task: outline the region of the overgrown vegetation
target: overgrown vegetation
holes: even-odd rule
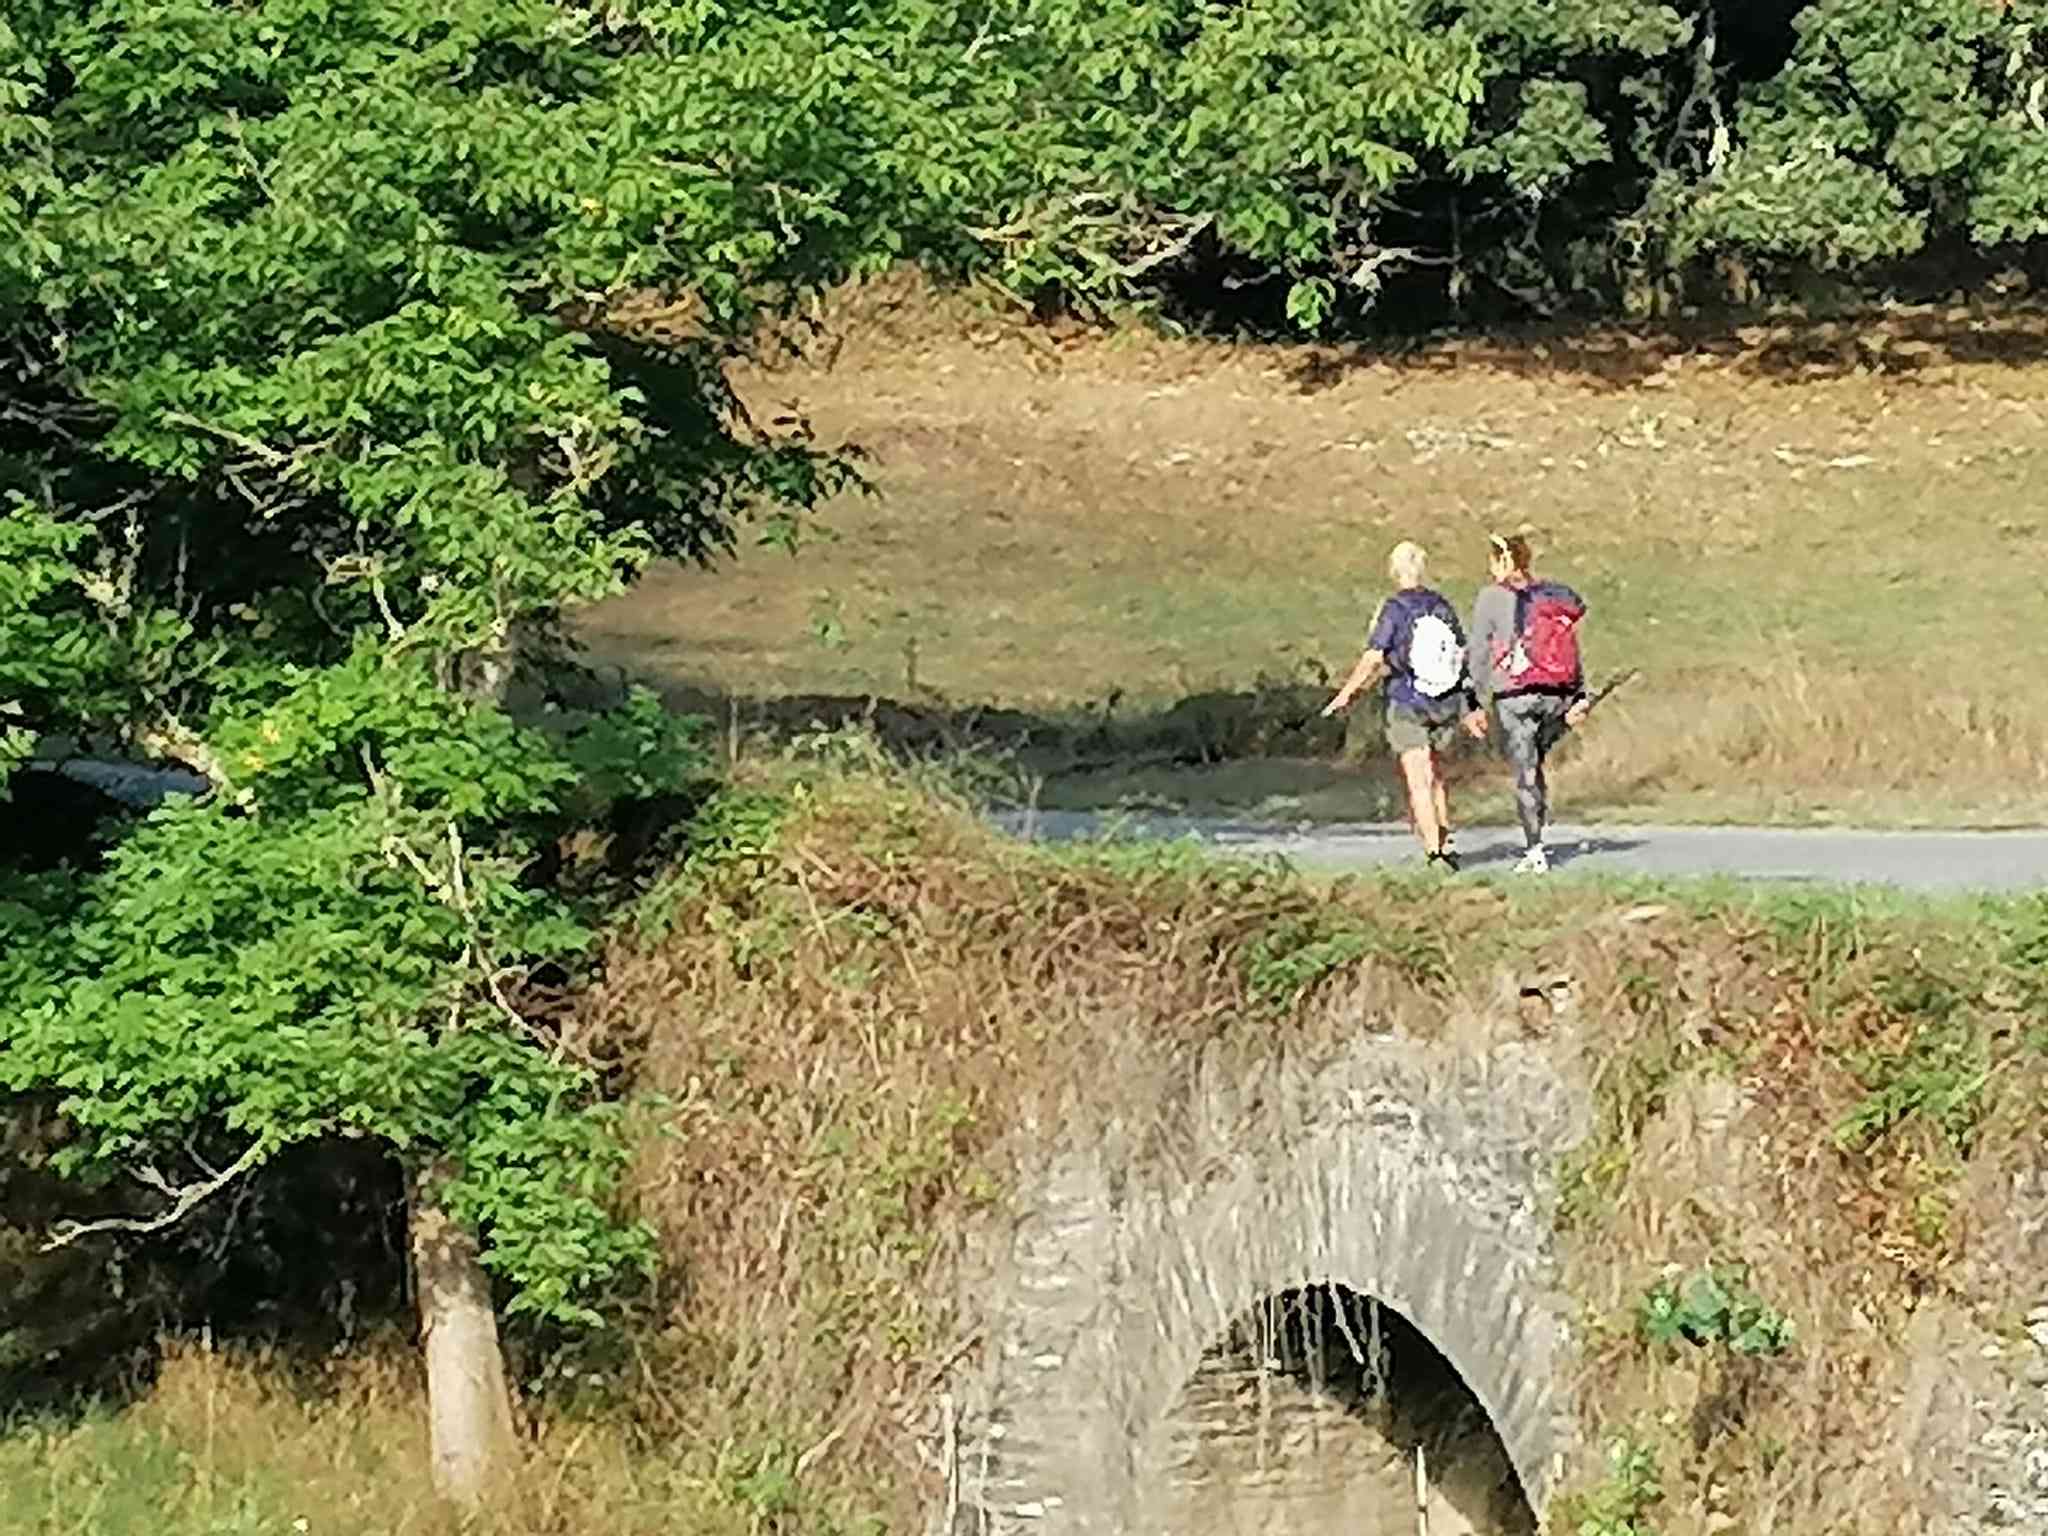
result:
[[[1423,912],[1401,913],[1397,907],[1371,926],[1360,925],[1347,916],[1314,909],[1282,915],[1250,943],[1243,960],[1246,991],[1253,1005],[1281,1012],[1298,1010],[1323,983],[1346,972],[1367,958],[1406,980],[1425,986],[1444,984],[1452,976],[1454,958],[1440,933],[1433,930]]]
[[[1302,882],[1276,868],[1218,866],[1171,849],[1039,850],[1000,843],[933,780],[877,770],[875,752],[833,743],[828,757],[746,767],[723,813],[743,833],[701,846],[650,928],[622,933],[563,1033],[578,1057],[611,1064],[664,1104],[635,1153],[631,1208],[659,1234],[664,1275],[609,1345],[523,1355],[535,1456],[495,1530],[653,1529],[851,1531],[867,1520],[912,1529],[938,1491],[918,1447],[937,1444],[940,1390],[973,1335],[952,1268],[978,1223],[1029,1190],[1040,1142],[1016,1132],[1033,1118],[1079,1136],[1100,1121],[1150,1115],[1169,1133],[1191,1059],[1224,1063],[1337,1050],[1361,1026],[1435,1036],[1461,1017],[1587,1063],[1661,1062],[1591,1077],[1600,1108],[1591,1155],[1611,1167],[1567,1234],[1573,1288],[1592,1316],[1583,1412],[1590,1443],[1637,1424],[1626,1466],[1584,1468],[1578,1530],[1693,1536],[1702,1514],[1754,1512],[1855,1532],[1845,1509],[1902,1509],[1893,1405],[1910,1317],[1936,1309],[1955,1340],[2000,1314],[2030,1259],[2007,1171],[2035,1149],[2045,1062],[2008,1023],[1997,926],[2022,921],[2020,902],[1940,909],[1749,892]],[[5,1481],[27,1530],[113,1492],[121,1466],[195,1532],[211,1521],[321,1519],[305,1498],[359,1499],[351,1530],[431,1529],[423,1467],[404,1437],[417,1376],[388,1365],[334,1367],[307,1389],[282,1368],[183,1352],[139,1409],[14,1438],[4,1454],[60,1471]],[[1953,1008],[1984,1021],[1997,1064],[1973,1139],[1958,1146],[1921,1110],[1853,1148],[1832,1129],[1868,1091],[1854,1063],[1929,994],[1905,988],[1861,1012],[1836,1007],[1914,950],[1978,984]],[[284,1425],[276,1459],[223,1432],[202,1455],[207,1393],[220,1424]],[[1425,934],[1456,963],[1412,965],[1400,943],[1327,947],[1331,937]],[[343,1445],[385,1447],[398,1471],[364,1483]],[[1645,1323],[1701,1344],[1646,1348]],[[1911,1203],[1933,1192],[1949,1215],[1930,1227]],[[277,1482],[271,1460],[309,1472]]]
[[[1624,1435],[1615,1438],[1608,1446],[1606,1475],[1592,1488],[1567,1500],[1555,1525],[1570,1536],[1658,1536],[1651,1516],[1664,1497],[1654,1451],[1637,1439]]]
[[[1563,1170],[1576,1290],[1588,1309],[1587,1413],[1603,1425],[1626,1425],[1664,1470],[1665,1487],[1696,1490],[1689,1513],[1667,1505],[1657,1530],[1713,1529],[1764,1505],[1781,1510],[1809,1469],[1805,1447],[1817,1441],[1871,1445],[1896,1432],[1880,1393],[1932,1375],[1961,1384],[1975,1368],[1961,1339],[1991,1336],[2009,1299],[2010,1271],[2034,1246],[1998,1207],[2034,1167],[2045,1059],[2027,1026],[2011,935],[2034,904],[2027,900],[1935,906],[1841,891],[1745,898],[1740,915],[1682,898],[1697,921],[1689,955],[1644,949],[1616,975],[1629,1006],[1597,1021],[1596,1129]],[[1938,1490],[1894,1480],[1881,1518],[1849,1498],[1809,1491],[1815,1528],[1874,1532],[1937,1514]],[[1633,1519],[1613,1478],[1584,1505],[1603,1519]],[[1943,1455],[1924,1425],[1918,1455]]]

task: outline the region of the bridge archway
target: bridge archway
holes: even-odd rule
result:
[[[1493,1422],[1451,1363],[1396,1310],[1331,1281],[1267,1297],[1213,1343],[1168,1416],[1169,1464],[1149,1526],[1161,1536],[1264,1536],[1283,1531],[1300,1536],[1414,1536],[1419,1500],[1435,1536],[1536,1536],[1536,1519]]]
[[[1544,1509],[1564,1442],[1565,1313],[1552,1281],[1551,1169],[1583,1125],[1579,1100],[1539,1050],[1516,1041],[1480,1052],[1380,1036],[1363,1040],[1334,1061],[1204,1071],[1175,1101],[1168,1149],[1115,1125],[1065,1134],[1036,1198],[986,1280],[996,1303],[989,1367],[970,1403],[957,1500],[971,1531],[1141,1532],[1172,1467],[1174,1405],[1216,1341],[1267,1298],[1334,1284],[1393,1308],[1454,1367],[1497,1431],[1531,1509]],[[1134,1106],[1131,1124],[1159,1106]]]

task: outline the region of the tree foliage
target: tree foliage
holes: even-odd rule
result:
[[[861,260],[859,240],[784,241],[772,202],[730,197],[694,78],[664,74],[664,50],[551,4],[134,4],[34,4],[9,14],[1,204],[15,222],[0,262],[8,392],[0,461],[0,695],[10,764],[47,735],[184,758],[214,781],[208,798],[155,811],[91,874],[5,882],[0,1085],[61,1096],[75,1169],[142,1177],[165,1208],[311,1139],[372,1136],[418,1164],[453,1153],[452,1207],[479,1225],[517,1307],[585,1322],[597,1287],[646,1248],[609,1210],[621,1151],[596,1071],[526,1015],[521,982],[588,950],[594,912],[533,875],[548,841],[593,796],[663,792],[703,773],[686,733],[644,702],[576,734],[517,725],[497,696],[519,634],[611,591],[655,553],[696,554],[729,542],[740,503],[763,492],[801,501],[825,471],[801,454],[748,439],[701,348],[743,324],[787,249],[836,273]],[[664,284],[700,316],[701,350],[615,357],[600,312],[613,294]]]
[[[1979,243],[2034,239],[2048,230],[2048,120],[2043,117],[2048,68],[2041,37],[2048,9],[2037,3],[1981,4],[1968,0],[1912,0],[1900,5],[1858,0],[1820,0],[1797,17],[1797,46],[1781,73],[1740,103],[1737,137],[1698,187],[1680,225],[1679,239],[1810,255],[1837,265],[1915,251],[1933,234],[1960,233]]]

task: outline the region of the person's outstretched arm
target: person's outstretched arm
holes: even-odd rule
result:
[[[1335,715],[1347,707],[1357,695],[1377,683],[1387,670],[1384,652],[1369,648],[1363,653],[1344,683],[1322,711],[1324,716]]]
[[[1334,715],[1346,708],[1358,694],[1378,682],[1388,669],[1386,656],[1394,641],[1395,616],[1390,604],[1383,601],[1375,616],[1364,651],[1350,674],[1322,712],[1325,717]]]

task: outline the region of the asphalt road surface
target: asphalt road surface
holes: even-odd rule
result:
[[[1838,829],[1562,825],[1548,835],[1555,871],[1626,874],[1660,877],[1713,876],[1836,884],[1876,884],[1921,891],[2008,891],[2048,886],[2048,830],[1976,832],[1871,831]],[[1224,855],[1282,854],[1303,868],[1341,871],[1420,863],[1419,845],[1406,825],[1359,823],[1288,827],[1213,818],[1044,811],[997,813],[995,821],[1012,834],[1052,842],[1102,837],[1157,839],[1193,838]],[[1521,853],[1520,835],[1512,828],[1460,829],[1455,843],[1467,872],[1504,874]]]

